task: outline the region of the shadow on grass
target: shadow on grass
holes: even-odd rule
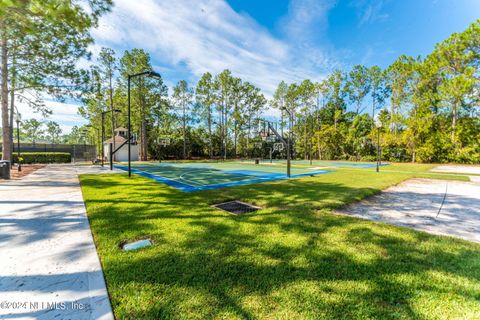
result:
[[[425,318],[424,314],[418,312],[418,295],[423,296],[441,312],[452,308],[448,301],[437,300],[445,291],[466,303],[479,303],[480,296],[471,288],[450,286],[450,279],[459,277],[478,284],[480,280],[480,248],[454,239],[447,239],[328,213],[329,209],[378,192],[376,188],[356,188],[337,183],[292,180],[275,186],[264,184],[218,191],[188,194],[139,178],[129,180],[112,177],[92,178],[82,178],[90,219],[101,257],[116,316],[123,319],[244,318],[332,318]],[[246,216],[232,216],[209,207],[211,203],[234,198],[254,202],[268,208]],[[122,253],[115,246],[121,238],[152,234],[156,246],[138,252]],[[445,278],[431,282],[432,273],[440,274]]]

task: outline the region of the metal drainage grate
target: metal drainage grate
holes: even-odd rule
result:
[[[230,201],[214,205],[212,206],[214,207],[228,212],[237,215],[239,215],[247,213],[254,212],[260,209],[260,207],[258,207],[248,204],[236,200],[234,201]]]

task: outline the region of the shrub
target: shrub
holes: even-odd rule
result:
[[[361,161],[373,162],[377,161],[377,156],[375,155],[366,155],[368,156],[363,156],[361,159]]]
[[[456,154],[455,161],[461,163],[466,163],[471,164],[480,163],[480,153],[472,147],[466,147],[459,149]]]
[[[46,163],[71,163],[71,153],[55,152],[25,152],[21,154],[21,160],[23,164]],[[18,163],[18,157],[17,153],[13,153],[12,157],[13,163]],[[1,157],[1,152],[0,155]]]

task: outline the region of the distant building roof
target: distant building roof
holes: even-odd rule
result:
[[[127,139],[121,136],[116,136],[114,137],[115,139],[115,144],[120,144],[126,141]],[[105,144],[113,143],[113,139],[111,138],[103,142]]]
[[[113,130],[116,132],[123,131],[127,131],[129,130],[123,127],[119,127]]]

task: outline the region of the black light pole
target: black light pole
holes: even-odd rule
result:
[[[20,161],[21,156],[20,147],[20,134],[19,125],[21,121],[21,116],[17,109],[16,115],[17,135],[17,152],[18,170],[19,172],[22,171],[21,164],[21,159]]]
[[[128,115],[127,113],[128,121],[127,127],[128,131],[128,176],[131,177],[131,102],[130,95],[131,79],[135,77],[138,77],[148,75],[146,76],[161,78],[160,74],[156,72],[152,71],[147,71],[139,73],[130,75],[130,73],[127,77],[127,84],[128,106]]]
[[[289,131],[287,137],[287,175],[290,179],[291,173],[291,153],[290,149],[291,141],[292,119],[292,113],[285,107],[283,107],[283,110],[287,112],[289,116]]]
[[[111,112],[109,111],[103,111],[101,114],[101,131],[102,129],[101,136],[101,165],[103,168],[104,164],[104,149],[105,133],[104,122],[105,114]],[[113,117],[113,113],[119,113],[122,111],[118,109],[114,109],[112,110],[111,111]],[[112,139],[115,139],[115,137],[112,137]]]

